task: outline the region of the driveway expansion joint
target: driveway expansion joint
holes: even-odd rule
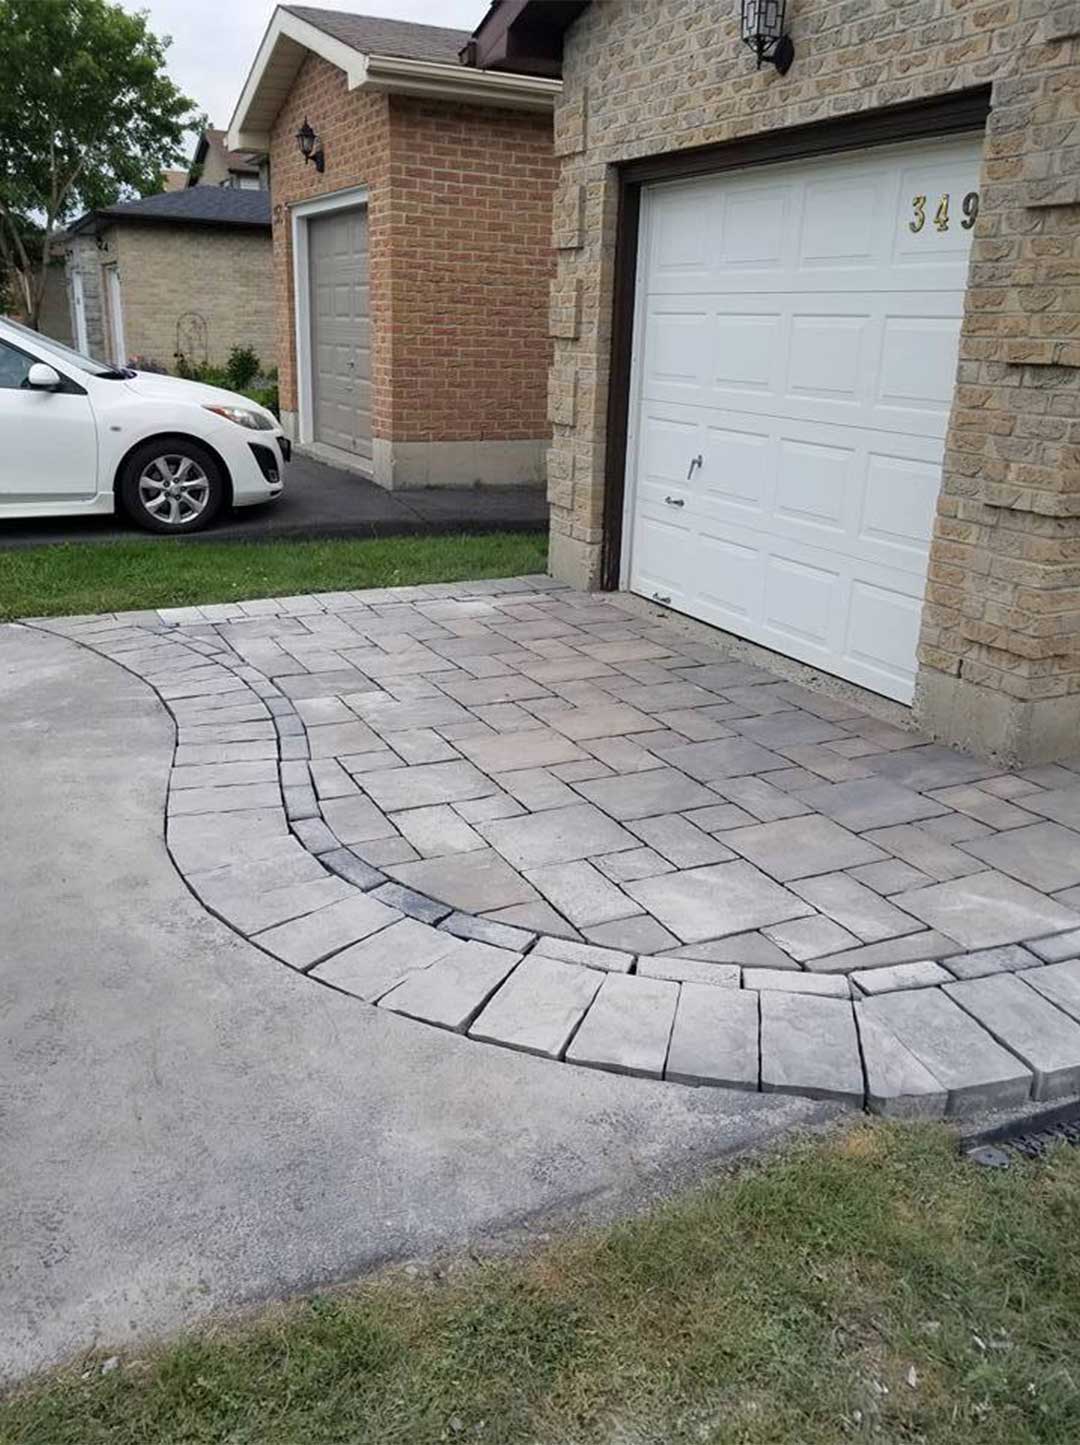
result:
[[[304,596],[26,623],[99,652],[150,685],[173,718],[176,740],[166,804],[166,843],[175,866],[202,906],[278,962],[375,1006],[484,1042],[590,1068],[706,1086],[787,1092],[918,1118],[1062,1096],[1080,1085],[1080,762],[1008,774],[730,656],[721,634],[709,643],[619,597],[578,594],[544,576]]]

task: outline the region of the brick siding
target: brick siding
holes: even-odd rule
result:
[[[344,73],[317,57],[308,57],[272,130],[271,159],[279,365],[283,409],[296,410],[293,271],[290,205],[359,184],[368,187],[369,262],[375,437],[398,441],[515,440],[548,436],[544,397],[552,346],[547,336],[551,198],[555,172],[549,116],[347,91]],[[293,137],[306,116],[319,133],[327,155],[324,175],[304,163]]]
[[[616,194],[613,162],[713,143],[994,83],[957,378],[923,619],[920,685],[953,678],[1028,703],[1080,693],[1080,6],[1037,0],[864,0],[793,0],[787,10],[797,58],[786,78],[767,66],[758,72],[737,34],[738,5],[703,5],[697,0],[605,0],[591,5],[565,36],[564,91],[555,111],[555,148],[562,161],[553,226],[559,261],[550,318],[555,351],[548,393],[554,439],[548,466],[555,566],[577,583],[597,582],[602,523]]]

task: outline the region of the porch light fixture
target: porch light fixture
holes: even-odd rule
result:
[[[741,0],[741,37],[756,54],[758,70],[765,61],[774,65],[780,75],[786,74],[794,60],[794,47],[784,28],[785,22],[786,0]]]
[[[299,149],[305,160],[305,165],[310,161],[314,162],[317,172],[321,174],[325,169],[325,157],[321,140],[305,116],[303,124],[296,134],[296,138]]]

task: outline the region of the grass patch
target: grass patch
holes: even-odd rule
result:
[[[199,543],[171,540],[62,545],[0,551],[0,622],[27,616],[57,616],[342,590],[542,573],[546,567],[546,537],[537,534],[508,532],[494,534],[385,539]]]
[[[1080,1438],[1080,1249],[1080,1151],[1064,1149],[1040,1163],[987,1172],[959,1160],[944,1129],[867,1125],[731,1176],[636,1221],[559,1243],[527,1259],[452,1270],[448,1279],[414,1281],[391,1275],[346,1292],[269,1312],[253,1324],[204,1332],[101,1373],[99,1357],[30,1384],[0,1405],[1,1445],[428,1445],[455,1440],[514,1445],[831,1445],[848,1439],[957,1445],[1064,1445]]]

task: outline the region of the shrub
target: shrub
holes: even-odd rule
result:
[[[235,346],[231,349],[224,371],[227,385],[233,390],[242,391],[253,383],[260,371],[260,360],[254,349],[249,346]]]

